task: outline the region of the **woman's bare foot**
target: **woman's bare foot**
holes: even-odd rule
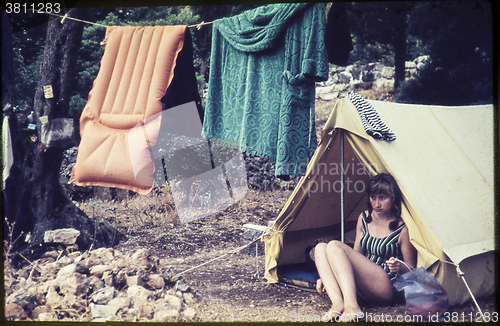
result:
[[[362,310],[358,305],[350,307],[345,307],[345,308],[341,316],[339,317],[340,321],[347,322],[352,321],[354,322],[364,320],[364,314]]]
[[[338,321],[338,320],[342,314],[343,310],[343,303],[338,303],[340,304],[332,304],[331,308],[326,313],[324,316],[325,321]]]
[[[343,322],[356,322],[365,320],[365,318],[364,313],[360,310],[356,312],[344,312],[339,318],[338,316],[338,321]]]

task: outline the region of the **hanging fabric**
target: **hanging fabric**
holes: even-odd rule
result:
[[[325,43],[328,54],[329,62],[336,65],[344,66],[348,65],[349,54],[353,49],[348,20],[346,8],[346,4],[343,2],[333,2],[328,12],[326,29],[325,34]]]
[[[71,182],[81,186],[102,186],[122,188],[145,194],[151,190],[154,184],[152,176],[154,169],[150,148],[155,144],[161,122],[162,100],[174,76],[175,61],[183,47],[185,33],[187,26],[159,26],[151,27],[113,26],[106,29],[106,46],[101,63],[101,67],[89,96],[89,100],[82,113],[80,121],[81,142],[76,163],[73,169]],[[139,167],[140,175],[136,175]]]
[[[9,123],[9,117],[5,116],[3,120],[2,132],[2,136],[3,170],[3,185],[5,189],[5,183],[10,174],[10,170],[13,164],[14,155],[13,154],[12,142]]]
[[[178,54],[175,65],[174,76],[170,84],[167,89],[166,93],[161,100],[162,106],[162,110],[164,110],[194,101],[196,105],[201,122],[203,122],[203,108],[201,104],[201,99],[198,90],[198,80],[197,82],[193,61],[193,48],[192,37],[189,29],[186,29],[185,34],[183,48]]]
[[[238,142],[241,150],[276,162],[275,175],[304,175],[308,161],[317,146],[314,116],[315,82],[328,80],[328,62],[324,39],[326,21],[324,4],[294,4],[282,3],[263,6],[243,13],[239,15],[214,21],[209,84],[203,129],[204,136],[208,139],[228,139]]]
[[[380,118],[378,114],[372,105],[364,98],[360,95],[355,93],[349,93],[348,96],[349,99],[353,104],[356,108],[360,116],[363,126],[368,134],[373,137],[377,139],[388,141],[392,141],[396,140],[396,136],[385,124]]]

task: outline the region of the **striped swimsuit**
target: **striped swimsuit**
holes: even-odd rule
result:
[[[362,213],[363,229],[363,235],[360,241],[361,247],[365,256],[372,261],[383,268],[387,273],[392,284],[395,280],[398,274],[390,271],[385,261],[391,257],[395,257],[403,261],[402,253],[398,241],[401,232],[405,225],[405,223],[403,223],[394,231],[388,236],[381,238],[376,238],[371,236],[368,231],[365,212]]]

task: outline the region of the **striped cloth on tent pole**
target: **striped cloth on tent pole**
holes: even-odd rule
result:
[[[369,135],[377,139],[389,141],[392,141],[396,139],[396,135],[390,130],[380,118],[374,107],[364,98],[360,95],[355,93],[349,93],[348,96],[349,99],[353,104],[356,108],[361,118],[362,123],[365,130]]]

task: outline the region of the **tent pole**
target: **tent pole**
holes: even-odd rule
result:
[[[343,129],[340,129],[340,147],[341,155],[340,159],[341,163],[341,213],[341,242],[344,243],[344,133]]]

